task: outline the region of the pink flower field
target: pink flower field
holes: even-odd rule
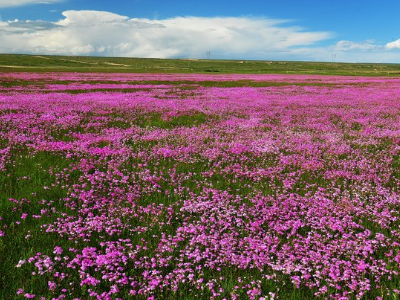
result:
[[[0,299],[7,299],[241,299],[400,299],[400,78],[287,75],[249,75],[38,73],[2,73],[0,81]]]

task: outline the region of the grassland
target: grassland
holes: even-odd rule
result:
[[[400,245],[400,147],[400,78],[395,78],[397,65],[390,65],[393,77],[314,76],[315,72],[338,74],[340,65],[345,75],[363,70],[363,75],[384,75],[384,65],[360,65],[309,63],[159,60],[143,59],[19,56],[7,55],[0,58],[3,69],[0,79],[0,299],[81,300],[159,299],[310,300],[315,299],[366,300],[399,299]],[[260,72],[285,74],[281,75],[255,74]],[[320,67],[319,71],[309,69],[312,65]],[[289,71],[308,75],[292,75]],[[231,75],[236,72],[251,73]]]
[[[145,73],[225,73],[296,74],[341,75],[382,76],[400,76],[400,64],[341,63],[311,62],[301,62],[236,60],[217,60],[195,59],[155,59],[133,58],[101,57],[75,56],[76,57],[66,56],[22,55],[0,54],[0,72],[13,72],[17,71],[40,72],[90,72]]]

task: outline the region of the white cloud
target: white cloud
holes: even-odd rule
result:
[[[59,2],[63,0],[49,0],[45,1],[31,0],[0,0],[0,8],[9,7],[21,6],[25,5],[36,4],[49,4]]]
[[[368,51],[372,51],[381,50],[382,46],[374,44],[373,40],[368,40],[360,43],[351,41],[343,40],[336,43],[336,50],[339,51],[350,51],[355,50]]]
[[[392,42],[386,44],[386,48],[391,49],[400,49],[400,39],[396,40]]]
[[[16,20],[7,22],[0,22],[0,32],[2,31],[1,30],[10,32],[15,33],[23,33],[34,32],[44,30],[48,30],[53,28],[58,27],[58,25],[51,23],[43,21],[21,21],[17,19]]]
[[[158,20],[131,18],[109,12],[95,11],[64,11],[62,19],[56,22],[50,22],[37,20],[29,21],[14,20],[0,23],[0,52],[14,53],[120,56],[131,57],[186,58],[206,58],[206,52],[211,51],[211,58],[244,59],[289,60],[331,61],[344,62],[400,62],[400,39],[385,45],[380,45],[371,40],[361,42],[342,40],[328,46],[322,46],[320,42],[332,38],[333,34],[329,32],[307,30],[294,26],[287,20],[245,17],[180,17]]]
[[[206,52],[210,50],[212,58],[242,58],[265,59],[278,59],[285,53],[289,52],[298,47],[310,46],[329,38],[333,35],[328,32],[321,32],[309,31],[290,25],[289,21],[263,18],[239,17],[178,17],[161,20],[155,20],[131,18],[108,12],[94,11],[63,11],[64,18],[57,22],[29,21],[0,22],[0,52],[7,52],[43,53],[54,54],[107,55],[139,57],[157,57],[161,58],[178,57],[204,57]]]
[[[97,25],[108,24],[113,22],[118,23],[122,23],[130,18],[109,12],[99,11],[66,11],[61,14],[66,18],[57,22],[57,24],[65,26],[73,25],[78,26]]]
[[[374,44],[365,46],[363,42],[360,43],[347,41],[345,44],[339,42],[333,45],[325,47],[300,47],[291,51],[290,56],[294,59],[302,60],[317,61],[357,63],[400,63],[400,49],[395,49],[391,50],[384,46]]]

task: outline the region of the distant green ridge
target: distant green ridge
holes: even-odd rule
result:
[[[195,59],[164,59],[142,58],[102,57],[78,56],[60,56],[38,55],[8,54],[0,54],[0,72],[100,72],[143,73],[211,73],[209,74],[228,73],[293,74],[338,75],[377,76],[400,76],[400,64],[345,63],[325,62],[273,61],[238,60],[217,60]]]

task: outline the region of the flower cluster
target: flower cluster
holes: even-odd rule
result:
[[[194,294],[203,299],[283,299],[298,289],[316,299],[377,299],[398,294],[400,263],[400,79],[324,76],[253,75],[51,74],[10,73],[1,75],[4,82],[31,80],[32,84],[3,86],[0,93],[0,172],[20,188],[37,173],[18,174],[12,170],[43,155],[54,160],[52,165],[36,164],[35,168],[50,179],[35,192],[23,197],[10,196],[6,221],[0,218],[0,244],[10,233],[30,226],[26,236],[28,244],[40,238],[53,241],[46,250],[32,247],[30,253],[16,259],[17,272],[30,274],[17,292],[18,297],[41,299],[159,299],[172,295],[176,298]],[[45,283],[39,289],[30,283],[42,276]],[[233,82],[229,88],[224,82]]]

